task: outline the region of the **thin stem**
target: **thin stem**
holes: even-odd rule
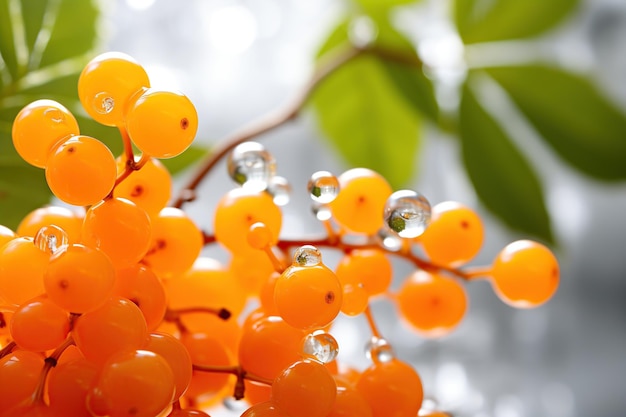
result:
[[[368,324],[372,333],[372,336],[378,338],[382,338],[381,334],[378,329],[374,320],[371,310],[370,306],[368,305],[364,311],[365,312],[363,312],[368,322]]]
[[[72,336],[68,336],[63,343],[56,348],[50,356],[45,359],[44,366],[41,373],[38,385],[33,395],[33,404],[38,403],[44,403],[44,395],[46,383],[46,380],[50,370],[57,365],[58,360],[63,352],[70,346],[74,345],[75,343]]]
[[[9,354],[10,354],[17,345],[16,344],[14,341],[10,341],[5,347],[0,350],[0,359]]]
[[[192,307],[176,309],[169,309],[166,311],[164,319],[168,321],[172,321],[176,318],[183,314],[198,313],[205,313],[217,316],[223,320],[227,320],[231,317],[231,313],[227,308],[223,308],[215,309],[217,308],[203,307],[200,306],[196,307]]]
[[[180,208],[187,202],[192,201],[195,197],[195,190],[218,162],[234,148],[238,145],[262,135],[296,118],[300,113],[311,95],[326,78],[347,63],[364,53],[364,50],[350,47],[333,54],[328,60],[318,67],[309,81],[290,103],[281,110],[268,114],[250,125],[218,142],[220,144],[215,150],[201,165],[196,173],[192,177],[187,185],[183,187],[179,195],[173,202],[172,207]]]
[[[226,373],[234,375],[237,377],[237,382],[234,389],[233,397],[237,400],[244,398],[245,389],[244,380],[246,379],[252,381],[269,385],[272,385],[273,381],[247,372],[240,365],[230,366],[214,366],[193,364],[193,370],[198,371],[216,373]]]

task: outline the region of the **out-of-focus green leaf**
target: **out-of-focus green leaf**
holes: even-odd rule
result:
[[[486,207],[513,229],[534,235],[549,243],[553,242],[549,216],[545,206],[542,188],[534,171],[503,130],[481,105],[470,88],[465,86],[460,106],[460,133],[463,161],[470,179],[480,199]]]
[[[379,172],[395,187],[405,185],[412,178],[420,134],[420,120],[416,115],[396,93],[379,61],[370,56],[363,56],[347,64],[327,79],[316,91],[312,99],[321,127],[341,154],[351,165],[367,167]]]
[[[362,9],[368,13],[378,15],[376,14],[384,13],[393,7],[416,3],[422,0],[354,0]]]
[[[454,18],[460,35],[466,44],[524,38],[540,35],[559,23],[579,5],[580,0],[464,0],[454,0]]]
[[[14,27],[13,18],[13,11],[15,0],[0,0],[0,55],[8,73],[13,78],[17,77],[18,68],[13,31]]]
[[[187,169],[209,153],[209,149],[207,147],[203,147],[192,145],[181,154],[173,158],[165,159],[161,159],[160,162],[167,168],[171,175],[174,175]]]
[[[380,56],[375,54],[365,54],[349,62],[332,74],[319,85],[312,98],[312,103],[316,111],[322,129],[342,156],[352,165],[363,166],[376,170],[387,178],[394,187],[405,185],[412,178],[420,137],[421,118],[403,94],[399,94],[399,88]],[[320,50],[320,56],[342,44],[348,45],[348,23],[343,23],[332,32]],[[400,50],[406,46],[404,38],[384,31],[384,35],[380,36],[378,42],[386,48],[393,44]],[[415,53],[411,48],[408,53]]]
[[[0,222],[14,227],[16,219],[49,200],[50,194],[41,169],[30,167],[21,160],[13,148],[11,136],[11,126],[19,110],[29,103],[39,99],[50,99],[58,101],[73,112],[79,123],[82,133],[102,139],[116,154],[122,149],[118,133],[113,129],[98,125],[86,116],[78,101],[77,86],[78,77],[88,58],[86,54],[95,44],[98,13],[98,0],[0,0],[0,76],[4,80],[0,85],[0,169],[4,179],[0,182]]]
[[[576,168],[591,176],[605,180],[626,180],[626,115],[618,110],[589,80],[581,76],[552,67],[535,65],[533,66],[492,68],[487,71],[509,94],[518,107],[541,135],[562,157]]]
[[[46,183],[43,170],[30,166],[23,162],[18,161],[13,164],[0,163],[0,224],[15,230],[17,226],[25,214],[36,208],[46,204],[49,200],[51,195]]]
[[[435,96],[432,82],[425,76],[423,72],[399,63],[390,61],[381,61],[384,67],[387,75],[392,81],[393,86],[401,97],[406,100],[408,104],[416,110],[436,123],[439,117],[439,108]]]

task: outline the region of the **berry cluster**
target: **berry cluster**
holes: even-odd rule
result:
[[[422,410],[423,388],[418,372],[395,354],[392,346],[379,330],[369,306],[373,298],[388,298],[406,323],[427,338],[450,333],[465,316],[467,301],[463,284],[475,278],[489,278],[498,296],[514,307],[534,307],[547,301],[558,288],[559,272],[557,260],[547,247],[527,239],[509,244],[485,267],[464,267],[480,250],[483,238],[482,221],[472,209],[450,201],[431,206],[425,197],[412,190],[393,191],[385,178],[366,168],[351,169],[337,176],[323,170],[312,174],[307,185],[314,213],[327,232],[323,239],[281,239],[282,205],[288,201],[286,180],[276,175],[275,160],[259,142],[227,143],[229,176],[239,185],[224,195],[216,206],[212,233],[202,231],[182,209],[185,199],[170,206],[172,179],[159,160],[182,153],[194,139],[198,122],[194,105],[182,94],[151,89],[146,71],[130,57],[119,53],[106,53],[89,62],[79,78],[78,93],[83,107],[97,122],[120,129],[125,151],[117,159],[100,140],[80,134],[76,120],[63,105],[46,99],[33,102],[19,112],[13,126],[13,142],[19,154],[32,165],[45,169],[47,183],[56,197],[70,206],[46,206],[29,213],[14,231],[0,225],[0,417],[41,416],[179,417],[208,415],[202,410],[231,396],[248,404],[242,416],[325,417],[387,417],[444,416],[442,411]],[[366,349],[371,366],[356,370],[338,362],[332,321],[339,315],[366,317],[372,333]],[[394,294],[390,289],[394,258],[416,266]],[[200,254],[204,245],[219,244],[232,255],[226,265]],[[335,251],[344,255],[332,269],[322,261],[322,251]],[[132,146],[142,152],[137,159]]]

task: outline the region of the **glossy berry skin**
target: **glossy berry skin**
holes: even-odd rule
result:
[[[276,406],[292,417],[325,417],[331,410],[337,394],[335,381],[326,367],[319,362],[306,360],[296,362],[287,368],[273,381],[271,397]]]
[[[343,298],[342,286],[334,272],[322,264],[311,266],[300,266],[295,264],[288,267],[276,281],[274,292],[274,298],[277,310],[280,316],[290,325],[300,329],[320,328],[325,326],[333,321],[341,309]]]
[[[148,89],[129,107],[127,115],[126,126],[133,143],[143,152],[155,158],[171,158],[180,154],[190,146],[195,137],[198,126],[198,117],[195,107],[185,95],[173,92]]]
[[[424,336],[433,337],[442,336],[452,331],[462,320],[467,310],[467,297],[463,285],[451,278],[418,270],[409,276],[402,285],[397,295],[396,299],[400,314],[411,326]]]
[[[468,262],[476,256],[481,249],[484,237],[484,227],[478,214],[468,207],[454,201],[446,201],[433,206],[430,224],[424,233],[417,239],[427,255],[434,264],[445,266],[456,267]]]
[[[69,110],[55,100],[36,100],[24,107],[15,118],[12,129],[12,138],[15,149],[22,158],[31,165],[41,168],[45,168],[50,153],[56,143],[71,136],[79,134],[79,127],[76,120]]]
[[[392,194],[392,189],[384,177],[374,171],[364,168],[354,168],[343,173],[339,176],[340,190],[336,198],[329,205],[334,219],[350,232],[374,235],[383,225],[383,212],[387,198]]]
[[[78,87],[79,98],[84,108],[92,118],[102,124],[109,126],[122,126],[125,119],[128,104],[132,96],[150,86],[148,75],[141,65],[136,62],[132,57],[120,52],[108,52],[99,55],[90,61],[84,68],[79,78]]]
[[[558,261],[554,255],[545,245],[529,240],[519,240],[508,245],[497,255],[492,265],[490,276],[496,294],[506,303],[519,308],[529,308],[538,306],[544,303],[552,297],[558,289],[560,272]]]
[[[373,417],[413,417],[417,415],[423,399],[423,390],[421,380],[416,371],[408,364],[397,359],[386,362],[380,362],[372,365],[362,373],[356,384],[357,391],[361,393],[371,407]]]

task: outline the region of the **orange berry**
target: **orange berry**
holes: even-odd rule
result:
[[[508,245],[497,255],[492,265],[490,276],[496,294],[505,302],[515,307],[522,308],[529,308],[538,306],[544,303],[554,295],[559,285],[559,265],[555,256],[545,245],[529,240],[519,240]]]

